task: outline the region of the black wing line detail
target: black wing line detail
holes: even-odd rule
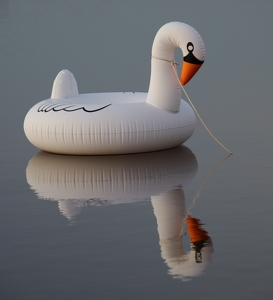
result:
[[[36,110],[39,112],[44,112],[46,113],[51,111],[56,112],[62,111],[69,112],[73,112],[78,110],[82,110],[88,113],[91,113],[99,111],[104,109],[113,104],[109,104],[100,108],[92,110],[89,110],[84,107],[84,106],[75,108],[75,105],[56,104],[43,104]]]

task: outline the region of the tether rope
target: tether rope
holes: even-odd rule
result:
[[[231,155],[233,153],[227,148],[213,135],[204,122],[193,104],[185,90],[179,79],[175,65],[176,65],[180,66],[173,60],[169,60],[152,56],[152,58],[165,61],[170,63],[174,71],[179,84],[187,98],[191,106],[201,122],[207,131],[215,141]]]
[[[173,60],[169,60],[157,57],[153,56],[151,57],[158,60],[160,60],[165,61],[170,63],[172,66],[175,65],[179,66],[180,65]]]

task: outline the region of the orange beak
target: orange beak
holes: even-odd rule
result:
[[[200,68],[203,65],[201,64],[195,64],[187,62],[184,61],[182,67],[181,75],[180,80],[180,82],[183,86],[188,83],[195,74]]]

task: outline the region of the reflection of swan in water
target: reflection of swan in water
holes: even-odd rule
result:
[[[192,250],[184,252],[182,241],[182,234],[186,216],[186,209],[185,198],[183,189],[190,183],[197,173],[197,162],[193,153],[187,147],[183,146],[171,150],[142,154],[110,156],[85,156],[68,156],[56,155],[40,152],[30,160],[26,170],[27,182],[40,198],[58,201],[59,211],[71,221],[86,206],[97,206],[129,203],[151,199],[157,221],[162,256],[169,268],[169,272],[173,277],[188,280],[195,276],[201,275],[209,261],[213,250],[208,236],[198,225],[197,221],[187,224],[193,224],[188,230],[190,237],[196,239],[192,239]],[[202,263],[196,264],[196,260],[201,261],[202,256]],[[191,217],[191,221],[197,220]],[[198,233],[202,239],[198,239]]]
[[[202,229],[199,220],[187,216],[188,232],[191,243],[191,250],[187,252],[184,251],[182,236],[186,228],[184,228],[186,213],[185,197],[182,189],[177,189],[163,193],[157,196],[152,197],[152,203],[158,226],[158,231],[162,256],[169,268],[169,274],[175,278],[179,278],[185,281],[189,280],[193,277],[199,276],[203,274],[204,270],[211,259],[211,255],[213,251],[211,240],[206,231]]]
[[[185,187],[195,176],[197,172],[197,162],[194,154],[187,147],[183,146],[170,150],[151,153],[127,155],[107,156],[69,156],[55,155],[43,152],[36,154],[29,162],[26,172],[27,180],[30,186],[37,194],[39,198],[58,201],[59,208],[62,214],[70,220],[81,211],[82,207],[87,206],[111,205],[125,203],[129,203],[146,199],[172,189],[175,186]]]

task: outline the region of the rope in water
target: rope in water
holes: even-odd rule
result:
[[[180,82],[175,65],[176,65],[180,66],[173,60],[168,60],[160,58],[153,56],[152,57],[152,58],[165,61],[170,63],[175,73],[177,79],[182,89],[188,100],[194,111],[203,125],[207,131],[215,141],[231,155],[233,153],[227,148],[213,135],[204,122],[193,104],[185,90],[183,86]]]

